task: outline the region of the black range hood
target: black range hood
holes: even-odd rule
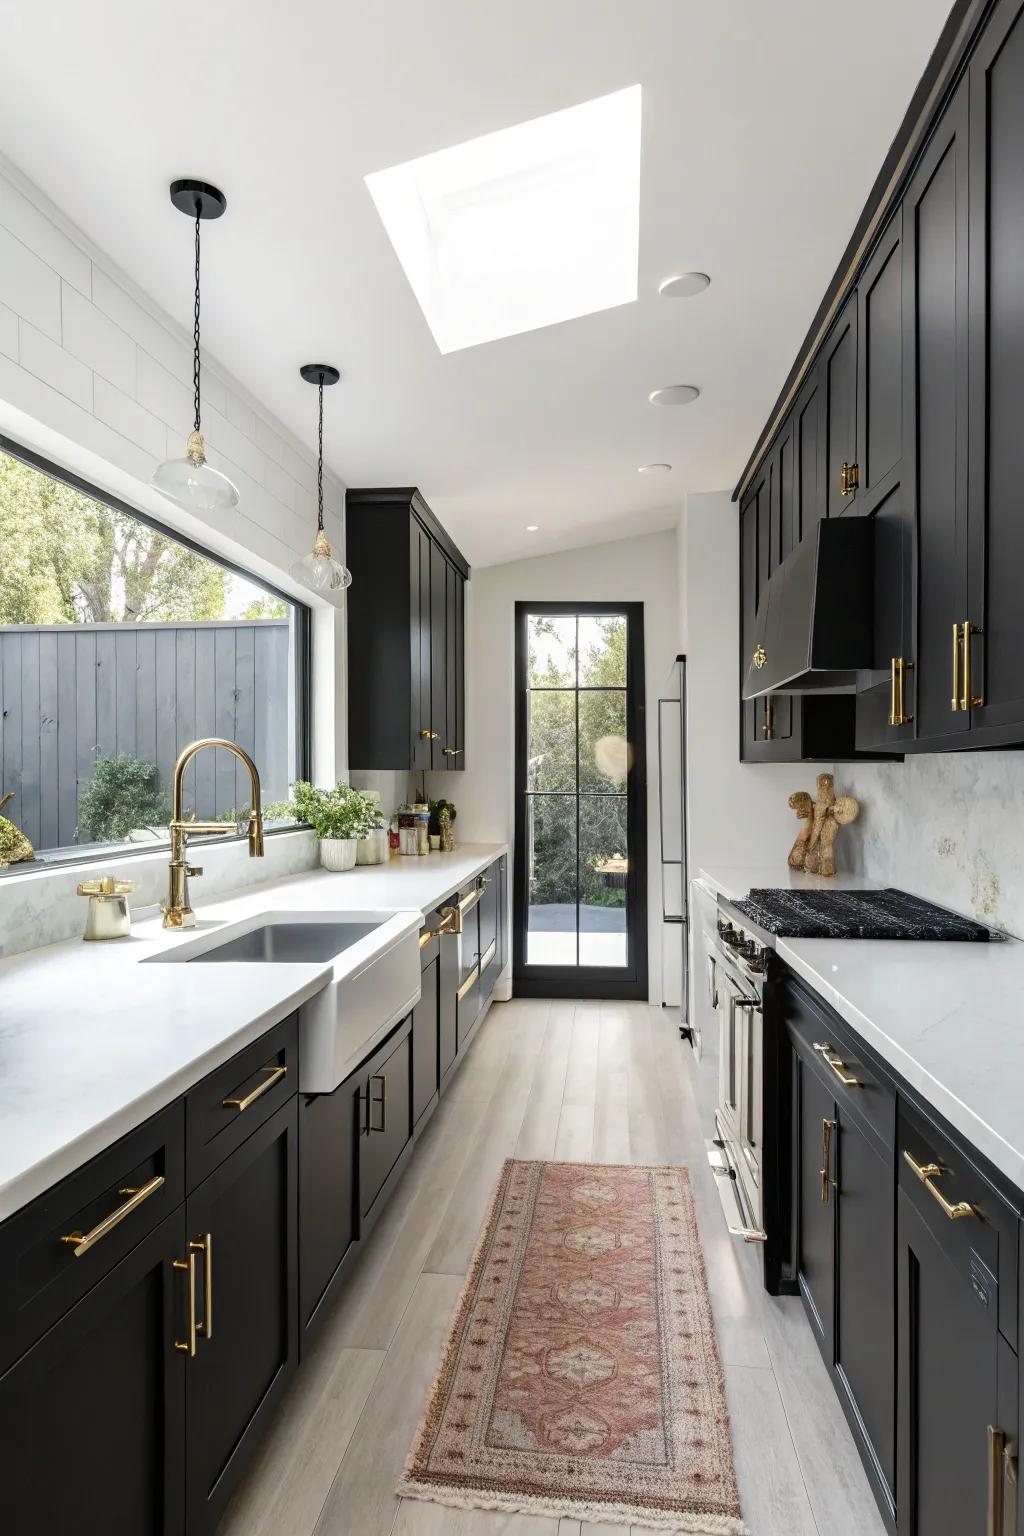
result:
[[[854,693],[858,674],[872,666],[873,598],[873,519],[851,515],[842,518],[821,520],[771,575],[757,608],[753,648],[743,684],[743,699],[752,699],[768,693]]]

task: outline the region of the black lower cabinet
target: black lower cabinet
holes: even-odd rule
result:
[[[185,1360],[187,1391],[187,1495],[189,1536],[212,1534],[258,1438],[296,1366],[298,1357],[297,1106],[294,1096],[190,1195],[186,1206],[190,1264],[194,1264],[195,1356]],[[188,1273],[179,1284],[188,1293]]]
[[[300,1176],[299,1180],[300,1290],[300,1321],[304,1348],[312,1330],[318,1326],[339,1284],[359,1233],[356,1204],[357,1137],[359,1094],[357,1073],[341,1084],[333,1093],[299,1097]]]
[[[359,1203],[362,1220],[361,1235],[365,1235],[367,1223],[376,1217],[375,1205],[412,1138],[411,1101],[411,1020],[407,1019],[360,1071],[358,1153]]]
[[[185,1287],[172,1265],[183,1256],[187,1240],[184,1208],[180,1206],[112,1269],[0,1379],[0,1441],[3,1469],[0,1479],[0,1530],[8,1536],[72,1536],[95,1529],[107,1536],[181,1536],[185,1529],[186,1360],[174,1343],[187,1340]]]
[[[830,1088],[824,1083],[800,1044],[795,1045],[795,1073],[794,1098],[796,1126],[795,1142],[797,1191],[796,1196],[797,1226],[796,1254],[798,1282],[825,1358],[831,1361],[834,1333],[835,1246],[835,1202],[832,1169],[831,1139],[835,1126],[835,1106]]]
[[[412,1116],[414,1128],[418,1126],[437,1102],[439,1083],[439,1015],[440,957],[437,953],[421,971],[421,997],[412,1014]]]

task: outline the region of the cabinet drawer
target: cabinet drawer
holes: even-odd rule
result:
[[[997,1316],[1000,1331],[1013,1348],[1017,1349],[1017,1215],[966,1154],[928,1119],[900,1100],[897,1143],[897,1176],[899,1187],[961,1275],[972,1287],[977,1298]]]
[[[865,1122],[888,1150],[894,1148],[896,1104],[895,1093],[868,1062],[853,1032],[848,1030],[831,1010],[796,984],[790,983],[785,990],[785,1014],[787,1024],[794,1038],[816,1061],[834,1099],[845,1113],[851,1113]]]
[[[298,1090],[297,1013],[293,1015],[203,1079],[186,1097],[186,1157],[187,1187],[191,1190]]]
[[[184,1115],[180,1100],[152,1118],[31,1203],[0,1227],[0,1371],[16,1359],[182,1202],[185,1192]]]

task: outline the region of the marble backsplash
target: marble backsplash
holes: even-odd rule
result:
[[[130,899],[133,912],[155,908],[167,895],[169,852],[164,850],[77,866],[47,867],[42,864],[0,877],[0,958],[81,935],[86,917],[86,899],[76,895],[77,882],[108,874],[135,882],[135,891]],[[191,845],[190,853],[202,866],[204,873],[192,881],[191,900],[196,911],[213,898],[258,883],[279,879],[311,869],[318,863],[317,839],[310,830],[268,834],[265,840],[265,856],[250,860],[246,840]]]
[[[906,758],[903,763],[841,764],[835,769],[836,791],[854,794],[862,803],[859,820],[841,832],[838,847],[840,868],[886,885],[897,886],[1024,939],[1024,752],[931,754]]]

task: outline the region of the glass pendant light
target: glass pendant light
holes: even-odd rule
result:
[[[324,528],[323,503],[323,392],[325,385],[337,384],[340,372],[330,364],[304,364],[299,371],[303,380],[318,385],[319,405],[318,465],[318,515],[317,532],[312,552],[299,560],[291,567],[291,575],[318,592],[344,590],[352,584],[352,576],[346,567],[335,558]]]
[[[155,471],[152,482],[161,492],[190,510],[204,512],[228,510],[239,504],[239,494],[232,481],[207,463],[201,425],[200,391],[200,233],[202,220],[219,218],[226,210],[226,198],[218,188],[194,179],[178,179],[171,184],[170,195],[173,206],[195,220],[195,277],[193,365],[194,427],[187,437],[184,458],[165,461]]]

